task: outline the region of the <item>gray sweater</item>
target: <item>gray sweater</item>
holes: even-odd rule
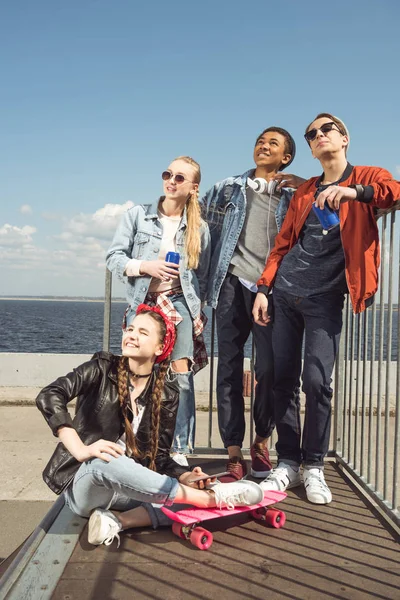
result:
[[[280,200],[280,192],[272,194],[273,195],[256,193],[253,189],[247,186],[246,191],[247,206],[245,219],[229,268],[229,272],[239,277],[254,283],[258,280],[264,269],[267,257],[274,244],[275,238],[277,234],[277,225],[275,215],[276,209]]]

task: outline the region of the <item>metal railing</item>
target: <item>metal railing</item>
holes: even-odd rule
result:
[[[400,439],[399,399],[400,379],[400,364],[398,346],[400,335],[400,322],[398,310],[400,302],[400,277],[399,229],[396,225],[396,211],[379,219],[381,250],[380,287],[373,306],[360,315],[353,315],[348,298],[344,312],[344,324],[335,371],[335,382],[333,434],[333,454],[338,462],[352,477],[393,522],[400,526],[399,495],[400,474],[399,461]]]
[[[400,363],[397,343],[400,337],[400,319],[397,311],[400,301],[400,278],[399,227],[395,228],[396,211],[379,219],[382,259],[380,273],[380,288],[373,306],[360,315],[354,316],[348,298],[344,310],[344,323],[334,376],[333,422],[329,455],[345,470],[396,525],[400,526],[399,498],[400,400]],[[208,425],[206,445],[194,448],[197,454],[218,454],[225,453],[222,443],[216,447],[212,445],[213,432],[216,424],[214,376],[215,336],[215,310],[211,320],[210,361],[208,400]],[[106,271],[103,348],[108,351],[110,344],[112,273]],[[253,414],[254,392],[254,362],[255,352],[253,343],[250,363],[251,377],[251,388],[246,423],[250,433],[250,446],[254,437]],[[275,454],[275,434],[270,441],[271,454]]]

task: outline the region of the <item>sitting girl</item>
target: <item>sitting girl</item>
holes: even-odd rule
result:
[[[90,544],[111,544],[120,531],[134,527],[170,525],[171,521],[162,512],[159,505],[187,504],[204,508],[250,505],[262,501],[263,493],[257,483],[243,480],[226,484],[211,482],[211,478],[195,483],[190,480],[204,474],[199,466],[191,471],[177,464],[170,456],[179,398],[177,383],[165,381],[175,340],[175,327],[159,308],[142,305],[138,307],[136,316],[122,335],[122,357],[100,351],[90,360],[46,387],[38,395],[36,402],[54,434],[61,440],[43,473],[44,480],[55,493],[65,492],[65,502],[74,513],[83,517],[89,517],[88,538]],[[77,396],[76,413],[72,421],[67,409],[67,403]]]

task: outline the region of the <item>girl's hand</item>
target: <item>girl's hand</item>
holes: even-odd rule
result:
[[[165,260],[161,260],[157,260],[149,261],[142,260],[140,267],[140,274],[147,274],[155,278],[159,279],[163,281],[168,281],[173,279],[177,279],[179,274],[179,266],[174,263],[166,262]]]
[[[106,440],[101,439],[89,445],[83,444],[75,453],[75,458],[80,462],[85,462],[92,458],[99,458],[105,462],[110,462],[111,456],[117,458],[125,453],[124,452],[123,448],[117,444]]]
[[[201,467],[195,467],[192,471],[186,472],[182,474],[179,478],[179,482],[184,485],[186,485],[195,489],[200,489],[202,490],[206,488],[206,486],[210,484],[212,480],[212,476],[208,477],[206,473],[203,472]],[[197,477],[201,477],[202,476],[207,477],[206,479],[197,482],[189,483],[190,480]]]

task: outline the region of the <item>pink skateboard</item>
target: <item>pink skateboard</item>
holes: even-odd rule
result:
[[[179,510],[178,512],[174,512],[165,507],[161,508],[165,515],[173,521],[172,530],[175,535],[183,539],[189,540],[193,545],[202,550],[209,549],[213,541],[213,534],[199,525],[204,521],[249,512],[252,518],[259,521],[264,525],[268,525],[277,528],[283,527],[286,519],[285,513],[279,510],[267,508],[268,506],[284,500],[287,495],[285,492],[273,491],[265,491],[263,500],[256,505],[237,507],[232,510],[215,508],[207,509],[195,508]]]

